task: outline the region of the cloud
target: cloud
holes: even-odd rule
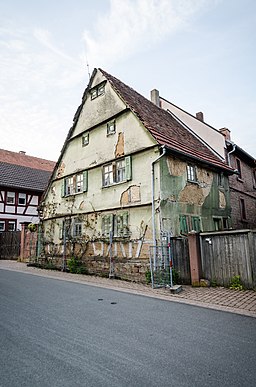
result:
[[[80,99],[81,95],[77,93],[77,87],[84,88],[86,75],[79,56],[72,58],[53,44],[51,35],[47,30],[24,28],[20,29],[12,25],[1,29],[0,34],[0,126],[1,148],[17,151],[23,150],[32,155],[56,160],[69,128],[72,124],[72,119]]]
[[[85,43],[85,49],[88,60],[92,63],[94,67],[98,67],[98,63],[106,65],[118,62],[128,58],[140,50],[146,50],[186,25],[187,20],[195,13],[202,8],[206,6],[208,2],[204,0],[152,0],[110,0],[110,11],[104,15],[99,17],[95,23],[94,31],[92,32],[86,30],[83,35]]]

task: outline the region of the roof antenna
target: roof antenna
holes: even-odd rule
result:
[[[90,73],[88,60],[87,59],[87,55],[86,58],[86,63],[87,69],[89,80],[90,82]]]

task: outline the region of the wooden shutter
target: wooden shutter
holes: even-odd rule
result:
[[[66,193],[66,180],[65,177],[62,181],[61,190],[61,197],[65,197]]]
[[[131,180],[132,178],[132,169],[131,160],[131,156],[127,156],[126,158],[125,156],[125,174],[126,180]]]
[[[83,192],[87,192],[88,188],[88,170],[85,170],[83,173]]]

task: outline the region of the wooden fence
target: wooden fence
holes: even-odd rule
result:
[[[5,231],[0,233],[0,259],[15,260],[19,259],[20,252],[20,248],[21,232],[19,231]]]
[[[207,279],[211,282],[221,286],[229,286],[231,280],[234,276],[239,275],[242,283],[247,289],[256,288],[256,230],[231,230],[233,231],[218,232],[200,233],[201,267],[202,267],[201,278]]]

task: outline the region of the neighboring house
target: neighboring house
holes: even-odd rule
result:
[[[233,169],[237,170],[238,174],[230,175],[229,180],[231,209],[231,222],[230,226],[235,229],[252,228],[256,228],[256,160],[237,145],[231,141],[229,129],[225,128],[217,130],[204,122],[203,112],[199,112],[194,116],[168,101],[160,96],[158,90],[155,89],[151,91],[151,100],[160,107],[166,110],[174,117],[185,127],[201,139],[210,148],[224,159],[226,158],[227,162]]]
[[[86,260],[92,272],[102,272],[107,270],[110,256],[115,258],[115,269],[120,277],[139,276],[148,265],[149,247],[160,241],[164,232],[176,236],[186,234],[191,230],[206,231],[229,227],[230,217],[230,206],[228,176],[234,172],[221,157],[171,115],[114,77],[100,69],[95,69],[83,96],[81,105],[76,112],[73,125],[69,132],[42,202],[43,225],[45,250],[47,256],[63,258],[67,254],[73,254]]]
[[[237,171],[237,175],[230,176],[229,181],[231,205],[232,227],[236,229],[244,229],[248,228],[252,229],[256,229],[256,160],[236,144],[230,140],[230,131],[226,128],[221,130],[226,139],[228,160],[231,167]]]
[[[21,230],[21,222],[38,223],[39,219],[37,210],[41,196],[47,185],[55,164],[54,162],[26,155],[25,152],[13,152],[0,149],[0,232],[7,231],[12,231]]]

